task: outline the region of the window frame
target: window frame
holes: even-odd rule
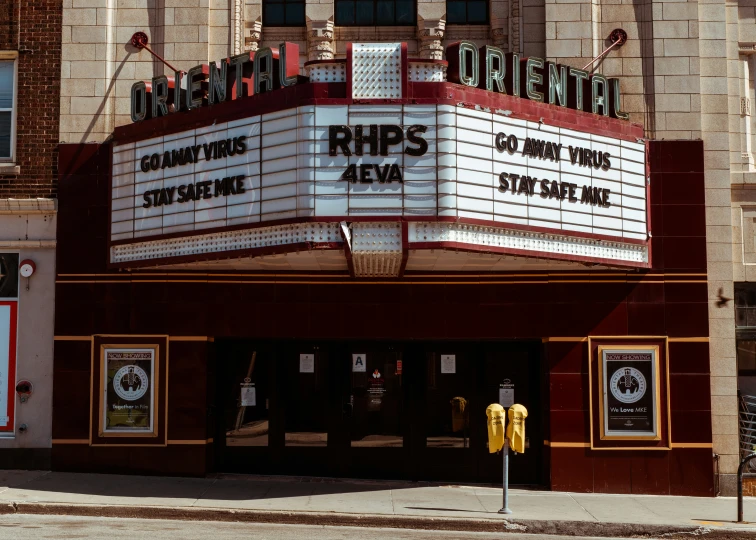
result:
[[[338,4],[342,2],[350,2],[356,5],[358,0],[334,0],[334,22],[335,26],[352,28],[355,27],[412,27],[417,25],[417,6],[418,0],[412,0],[414,6],[412,10],[412,21],[405,23],[396,23],[396,9],[394,9],[394,21],[390,24],[380,24],[376,22],[377,18],[377,9],[378,3],[386,0],[371,0],[373,7],[373,24],[359,24],[357,23],[343,24],[343,21],[338,21]],[[390,0],[396,7],[397,0]],[[356,19],[356,9],[355,11],[355,21]]]
[[[263,27],[267,26],[277,28],[301,28],[306,27],[306,22],[307,18],[306,13],[306,0],[296,1],[290,1],[284,0],[276,3],[284,6],[284,22],[286,19],[286,13],[285,6],[288,4],[301,4],[302,8],[303,22],[300,24],[270,24],[267,20],[268,16],[267,13],[270,2],[266,0],[263,0],[262,5],[263,12],[262,13],[262,17]]]
[[[18,51],[0,51],[0,62],[13,62],[12,78],[12,88],[13,96],[10,110],[11,114],[10,139],[10,152],[8,157],[0,156],[0,164],[6,165],[15,163],[17,127],[18,79]],[[6,112],[10,109],[4,108],[0,108],[0,112]]]
[[[481,26],[490,25],[491,17],[491,9],[490,2],[485,2],[485,21],[478,23],[469,23],[468,8],[471,0],[453,0],[465,4],[465,21],[463,22],[449,21],[447,17],[447,25],[458,25]],[[446,9],[447,15],[449,11],[448,6],[449,0],[446,0]]]
[[[756,342],[756,331],[752,328],[746,329],[742,327],[736,330],[736,364],[737,376],[756,376],[756,369],[741,369],[739,360],[740,348],[741,342],[747,341]]]

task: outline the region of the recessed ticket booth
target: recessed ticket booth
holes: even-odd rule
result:
[[[216,470],[229,472],[394,479],[495,482],[501,479],[501,457],[489,454],[486,445],[485,407],[491,403],[515,400],[532,411],[528,419],[529,452],[516,457],[510,473],[514,484],[543,484],[541,461],[543,437],[541,418],[540,344],[536,342],[317,342],[297,341],[271,342],[228,339],[216,341]]]

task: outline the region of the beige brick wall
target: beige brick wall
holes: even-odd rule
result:
[[[374,28],[333,28],[333,2],[329,0],[306,0],[307,28],[261,28],[262,0],[64,0],[62,81],[60,140],[65,142],[100,141],[106,139],[115,127],[129,122],[129,93],[133,82],[173,72],[147,53],[128,44],[131,37],[137,30],[147,34],[151,48],[177,69],[187,70],[194,65],[220,59],[245,49],[252,50],[266,46],[274,47],[284,40],[299,43],[302,63],[325,51],[336,56],[344,56],[347,41],[407,41],[411,57],[428,53],[422,49],[422,30],[430,27],[439,47],[456,40],[469,39],[481,45],[495,43],[508,49],[510,28],[509,18],[513,4],[516,10],[514,26],[524,42],[515,44],[515,49],[530,54],[543,56],[545,52],[544,0],[511,0],[493,0],[491,7],[492,26],[445,26],[445,0],[419,0],[418,5],[418,27]],[[518,14],[521,4],[523,15]]]
[[[149,3],[145,0],[64,0],[63,33],[63,51],[60,140],[66,142],[80,142],[101,141],[108,137],[114,127],[129,123],[129,102],[130,88],[134,81],[149,79],[158,74],[172,75],[171,70],[155,59],[146,51],[131,46],[129,42],[134,32],[141,31],[147,34],[151,48],[176,68],[186,70],[197,64],[229,55],[230,35],[228,23],[230,16],[228,2],[220,0],[191,0],[157,0]]]

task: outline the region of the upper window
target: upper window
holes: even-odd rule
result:
[[[446,4],[447,8],[447,18],[446,22],[449,24],[488,24],[488,4],[487,0],[447,0]]]
[[[0,161],[13,161],[14,124],[15,72],[15,61],[0,61]]]
[[[416,6],[414,0],[335,0],[335,25],[340,26],[403,26],[416,24]]]
[[[738,371],[738,375],[756,375],[756,283],[734,283],[736,340],[736,351]]]
[[[263,26],[305,26],[305,0],[264,0],[263,5]]]

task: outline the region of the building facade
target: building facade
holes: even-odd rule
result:
[[[733,493],[739,453],[734,281],[747,281],[746,238],[750,152],[750,19],[753,9],[744,2],[540,2],[536,1],[358,2],[228,2],[179,0],[151,5],[104,0],[63,8],[60,150],[61,197],[56,322],[53,467],[68,468],[202,474],[213,469],[482,480],[499,474],[485,459],[481,412],[512,384],[530,410],[531,434],[520,481],[571,490],[704,494]],[[627,448],[611,441],[600,394],[600,366],[611,346],[657,351],[659,442],[631,438]],[[109,434],[107,406],[97,394],[127,363],[106,376],[110,351],[138,355],[146,379],[158,378],[149,441]],[[614,165],[593,167],[600,203],[581,200],[581,182],[570,192],[568,147],[617,155]],[[592,74],[584,98],[607,97],[581,110],[559,93],[560,65]],[[517,169],[528,140],[564,145],[563,153],[534,173]],[[187,165],[186,148],[206,145],[213,159],[241,166]],[[486,45],[502,51],[504,95],[486,66]],[[544,76],[514,98],[513,72]],[[543,197],[520,178],[556,180],[562,183]],[[382,144],[387,155],[352,162],[358,151]],[[356,358],[363,355],[378,384],[356,372]],[[199,188],[216,191],[218,204],[194,199]],[[634,195],[624,176],[646,176]],[[193,212],[181,211],[191,184]],[[513,238],[512,230],[553,237]],[[591,204],[590,217],[569,214]],[[546,201],[561,200],[558,216]],[[617,80],[622,100],[610,96]],[[459,468],[444,470],[451,455]]]
[[[62,6],[59,1],[24,1],[23,14],[19,1],[4,2],[0,9],[0,465],[6,468],[49,468],[52,430],[53,313],[55,281],[55,258],[60,71]]]

